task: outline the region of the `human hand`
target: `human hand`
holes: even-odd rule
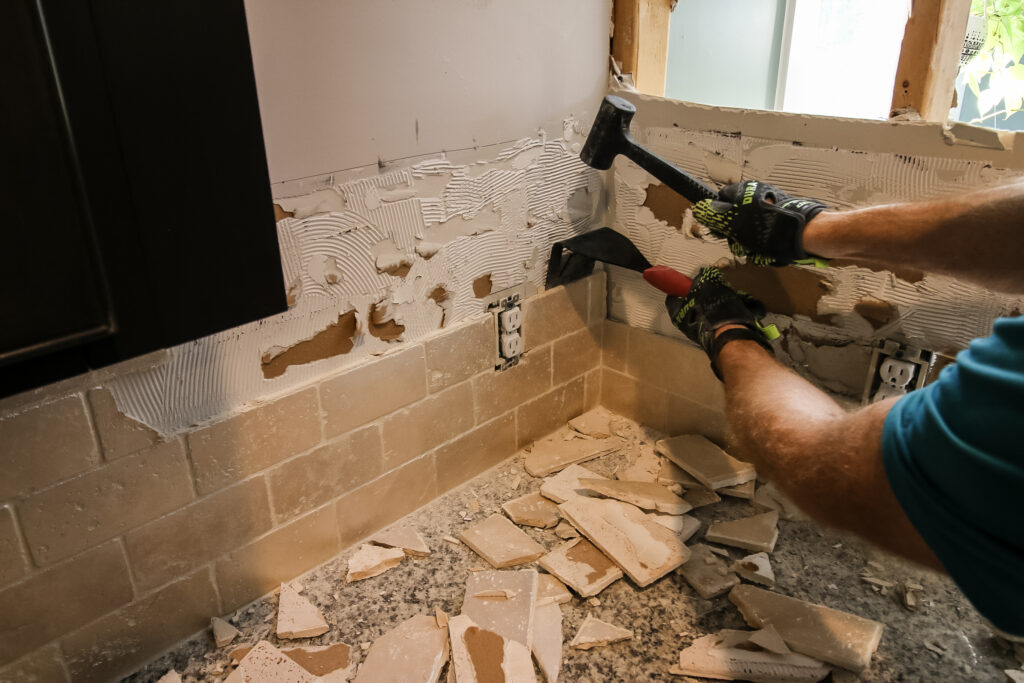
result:
[[[807,224],[828,206],[813,199],[793,198],[772,185],[752,180],[729,185],[721,189],[717,200],[708,199],[697,202],[693,208],[694,217],[714,234],[727,239],[732,253],[758,265],[782,265],[813,258],[804,250],[802,238]]]

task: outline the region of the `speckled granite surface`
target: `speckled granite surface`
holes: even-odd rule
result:
[[[1006,643],[994,637],[950,580],[917,568],[868,547],[858,540],[824,529],[812,522],[781,521],[776,550],[770,555],[777,579],[776,591],[874,619],[885,624],[885,632],[870,669],[860,674],[863,681],[1004,681],[1003,669],[1020,667]],[[524,473],[520,454],[409,516],[402,523],[414,523],[433,551],[428,558],[410,558],[381,576],[347,585],[343,577],[352,548],[301,579],[306,594],[322,611],[331,628],[323,637],[279,643],[274,636],[277,597],[263,599],[229,616],[244,635],[235,643],[218,651],[207,634],[196,636],[126,680],[152,682],[174,667],[186,681],[222,680],[228,674],[228,653],[237,646],[265,638],[278,645],[349,643],[361,657],[361,649],[398,623],[418,613],[432,613],[436,605],[452,615],[459,614],[468,568],[488,565],[466,546],[447,543],[443,536],[456,536],[464,526],[499,511],[503,501],[539,489],[541,481]],[[725,596],[703,601],[675,571],[643,590],[623,578],[600,593],[597,605],[577,598],[562,606],[564,639],[568,643],[588,613],[634,631],[634,640],[584,652],[563,647],[562,682],[685,681],[668,673],[680,650],[697,637],[724,628],[747,628],[740,614]],[[863,571],[890,581],[913,579],[924,586],[921,609],[913,613],[902,607],[894,591],[882,596],[859,578]],[[754,510],[747,501],[725,497],[721,503],[692,511],[705,524],[689,543],[699,541],[710,522],[747,516]],[[609,456],[585,465],[609,477],[624,460],[621,456]],[[550,550],[561,542],[551,530],[525,529],[532,537]],[[654,435],[634,429],[636,439],[650,440]],[[733,560],[747,553],[730,548]],[[518,478],[521,484],[514,492],[510,485]],[[868,568],[869,560],[885,566]]]

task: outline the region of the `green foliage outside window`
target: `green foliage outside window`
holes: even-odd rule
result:
[[[985,41],[975,57],[962,68],[969,86],[978,99],[979,118],[970,123],[977,123],[1001,115],[1008,117],[1023,110],[1024,102],[1024,64],[1020,63],[1024,53],[1024,0],[972,0],[971,14],[986,18],[987,30]],[[1003,102],[1003,109],[996,108]]]

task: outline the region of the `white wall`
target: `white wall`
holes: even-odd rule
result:
[[[534,135],[540,126],[560,135],[561,120],[569,115],[589,123],[606,89],[611,0],[245,0],[270,174],[275,183],[410,157],[496,144]]]

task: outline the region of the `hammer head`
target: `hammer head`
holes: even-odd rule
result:
[[[630,122],[636,111],[635,105],[620,97],[608,95],[603,101],[580,154],[581,161],[598,170],[606,170],[610,168],[615,156],[623,152],[630,143],[628,132]]]

